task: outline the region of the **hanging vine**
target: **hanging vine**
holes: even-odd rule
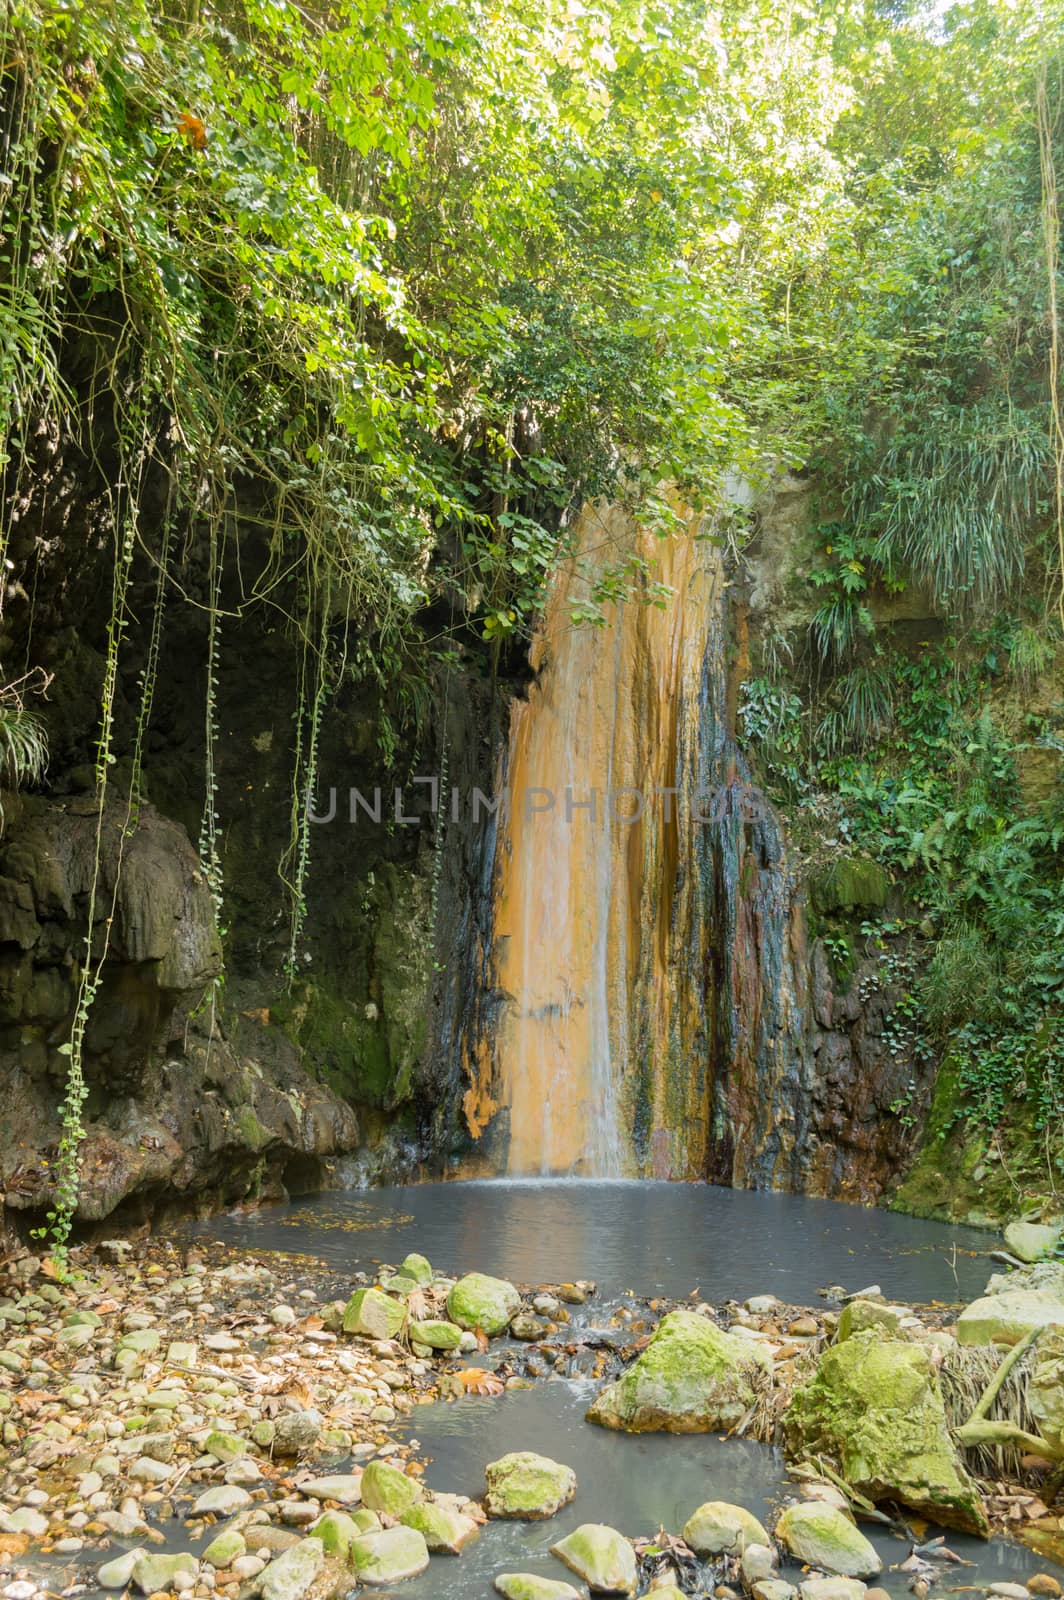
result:
[[[1061,347],[1058,299],[1060,223],[1056,174],[1055,144],[1061,113],[1062,98],[1060,80],[1062,69],[1059,60],[1053,71],[1057,80],[1054,106],[1050,107],[1049,85],[1050,67],[1044,63],[1037,76],[1036,107],[1042,189],[1041,219],[1047,282],[1047,316],[1050,338],[1048,376],[1051,416],[1051,440],[1054,470],[1054,514],[1058,561],[1057,607],[1062,629],[1064,625],[1064,407],[1061,400]]]

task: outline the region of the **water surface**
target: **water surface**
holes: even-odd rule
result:
[[[877,1283],[886,1296],[911,1303],[967,1300],[983,1290],[994,1235],[836,1202],[691,1184],[616,1181],[498,1180],[349,1191],[204,1223],[203,1230],[239,1246],[318,1256],[343,1271],[370,1271],[416,1248],[444,1272],[488,1271],[526,1286],[594,1278],[599,1291],[577,1322],[603,1325],[623,1293],[684,1299],[693,1294],[717,1303],[770,1292],[791,1305],[816,1304],[819,1290],[837,1285],[851,1291]],[[707,1435],[619,1435],[583,1421],[596,1383],[556,1376],[494,1398],[474,1396],[418,1407],[400,1428],[429,1462],[427,1480],[434,1489],[482,1496],[485,1465],[512,1449],[535,1449],[575,1468],[578,1498],[557,1516],[541,1523],[492,1522],[459,1558],[434,1557],[426,1575],[395,1590],[396,1600],[489,1600],[500,1571],[531,1571],[561,1579],[568,1575],[548,1548],[584,1521],[605,1521],[631,1536],[653,1536],[661,1526],[677,1535],[695,1508],[710,1498],[738,1502],[772,1525],[777,1508],[792,1489],[780,1453],[765,1445]],[[1014,1582],[1052,1565],[1021,1546],[949,1535],[949,1544],[977,1565],[948,1568],[931,1595],[1005,1579]],[[908,1595],[908,1575],[890,1570],[909,1555],[908,1543],[865,1523],[884,1560],[883,1586],[899,1600]]]
[[[626,1291],[684,1299],[694,1292],[714,1302],[771,1292],[789,1304],[815,1304],[820,1288],[838,1285],[853,1291],[877,1283],[887,1297],[913,1302],[968,1300],[980,1292],[989,1273],[994,1234],[972,1228],[934,1223],[877,1209],[783,1193],[737,1190],[709,1185],[644,1181],[492,1180],[346,1191],[206,1222],[202,1229],[239,1246],[313,1254],[344,1270],[371,1270],[379,1261],[397,1262],[412,1248],[424,1253],[439,1270],[455,1274],[476,1270],[503,1275],[522,1285],[593,1278],[606,1298]]]

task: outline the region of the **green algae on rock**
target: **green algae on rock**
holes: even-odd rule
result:
[[[777,1522],[775,1533],[778,1540],[797,1559],[832,1574],[854,1578],[861,1578],[878,1574],[882,1569],[882,1563],[875,1549],[850,1518],[836,1507],[821,1502],[805,1501],[787,1508]]]
[[[509,1573],[498,1575],[494,1581],[494,1587],[505,1600],[583,1600],[581,1593],[568,1583],[545,1578],[535,1574],[524,1574]]]
[[[429,1551],[433,1553],[458,1554],[479,1532],[478,1524],[470,1517],[459,1511],[437,1502],[427,1500],[416,1503],[402,1513],[400,1521],[403,1526],[417,1530],[423,1537]]]
[[[591,1523],[582,1525],[564,1539],[551,1547],[552,1553],[587,1582],[591,1591],[599,1593],[633,1595],[637,1586],[637,1566],[634,1549],[630,1541],[609,1526]]]
[[[338,1511],[326,1511],[313,1525],[313,1535],[321,1541],[325,1554],[346,1557],[351,1543],[366,1531],[361,1529],[349,1514]]]
[[[949,1430],[940,1385],[930,1349],[918,1343],[884,1338],[872,1330],[857,1334],[825,1351],[810,1382],[795,1392],[783,1424],[788,1448],[798,1453],[823,1454],[836,1460],[846,1481],[871,1500],[891,1499],[947,1525],[985,1536],[989,1528],[981,1496],[958,1458]]]
[[[363,1504],[370,1510],[399,1518],[412,1505],[423,1498],[423,1490],[420,1483],[386,1461],[374,1460],[369,1462],[363,1473],[361,1487]]]
[[[351,1296],[344,1313],[342,1326],[345,1333],[378,1339],[394,1338],[400,1333],[407,1319],[407,1307],[400,1301],[392,1298],[377,1288],[359,1289]]]
[[[769,1356],[754,1342],[720,1330],[708,1317],[679,1309],[665,1315],[644,1351],[620,1378],[606,1387],[597,1397],[587,1413],[587,1420],[609,1427],[629,1431],[699,1432],[735,1426],[755,1401],[762,1375],[770,1370]]]
[[[461,1328],[468,1330],[481,1329],[486,1335],[493,1336],[503,1333],[521,1304],[521,1297],[512,1283],[484,1274],[471,1272],[457,1281],[449,1293],[447,1303],[448,1317]]]
[[[363,1536],[351,1543],[348,1553],[350,1567],[362,1583],[372,1586],[383,1586],[417,1576],[428,1568],[430,1558],[425,1539],[418,1530],[400,1525]]]
[[[485,1508],[492,1518],[544,1519],[551,1516],[574,1498],[576,1491],[576,1477],[572,1468],[533,1452],[513,1452],[488,1465],[485,1470],[487,1485]]]
[[[438,1352],[450,1352],[458,1349],[462,1336],[462,1329],[456,1324],[450,1321],[429,1319],[424,1321],[412,1323],[409,1331],[411,1339],[431,1350]]]
[[[699,1555],[712,1555],[741,1552],[748,1546],[756,1545],[769,1547],[771,1543],[768,1533],[756,1516],[740,1506],[720,1501],[711,1501],[700,1506],[688,1520],[683,1529],[683,1540]]]

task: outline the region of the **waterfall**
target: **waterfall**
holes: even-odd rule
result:
[[[514,702],[503,778],[509,804],[496,840],[491,968],[497,1003],[490,1035],[478,1041],[465,1103],[471,1134],[489,1133],[497,1164],[513,1174],[697,1177],[758,1185],[788,1181],[804,1067],[793,951],[792,890],[777,819],[749,776],[732,736],[726,651],[725,578],[720,553],[699,514],[685,514],[680,531],[659,539],[617,507],[587,507],[574,534],[575,555],[557,575],[530,656],[535,675],[526,700]],[[632,555],[645,559],[671,596],[655,603],[634,595],[606,607],[606,627],[571,621],[573,606],[589,599],[589,583]]]

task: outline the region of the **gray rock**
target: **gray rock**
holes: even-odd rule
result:
[[[189,1587],[195,1583],[198,1566],[197,1558],[187,1553],[174,1554],[147,1552],[140,1555],[132,1568],[132,1582],[146,1595],[153,1594],[160,1590]],[[179,1575],[183,1575],[185,1581],[178,1581]]]
[[[97,1583],[105,1589],[123,1589],[130,1583],[134,1566],[139,1558],[147,1552],[138,1546],[104,1563],[97,1571]]]
[[[251,1504],[251,1496],[248,1491],[236,1485],[222,1484],[204,1491],[195,1502],[192,1508],[192,1515],[199,1516],[211,1513],[223,1516],[231,1515]]]
[[[315,1409],[309,1408],[304,1410],[280,1413],[274,1420],[273,1450],[277,1454],[294,1456],[312,1448],[320,1435],[323,1423],[321,1413]]]
[[[265,1570],[261,1584],[262,1600],[301,1600],[311,1587],[325,1561],[324,1547],[319,1539],[308,1537],[278,1555]]]
[[[1052,1253],[1061,1239],[1062,1229],[1060,1222],[1044,1225],[1023,1221],[1015,1221],[1004,1228],[1004,1239],[1009,1250],[1023,1262],[1031,1264]]]
[[[838,1576],[810,1578],[800,1584],[801,1600],[863,1600],[867,1592],[866,1585],[858,1579]]]
[[[129,1470],[129,1477],[134,1480],[156,1484],[164,1482],[172,1475],[175,1470],[173,1466],[149,1456],[143,1456],[133,1462]]]
[[[332,1499],[344,1505],[358,1504],[362,1497],[362,1472],[357,1473],[329,1475],[302,1480],[298,1485],[300,1493],[319,1500]]]
[[[34,1538],[44,1537],[49,1525],[49,1519],[31,1507],[23,1507],[0,1518],[0,1531],[12,1534],[26,1534]]]
[[[961,1313],[956,1326],[957,1338],[961,1344],[982,1345],[994,1343],[1015,1343],[1030,1331],[1052,1325],[1064,1324],[1064,1301],[1049,1291],[1037,1289],[1027,1290],[1017,1289],[988,1295],[966,1306]]]
[[[774,1549],[767,1544],[751,1543],[744,1550],[741,1558],[740,1569],[744,1585],[749,1590],[758,1582],[776,1576],[777,1557]]]

